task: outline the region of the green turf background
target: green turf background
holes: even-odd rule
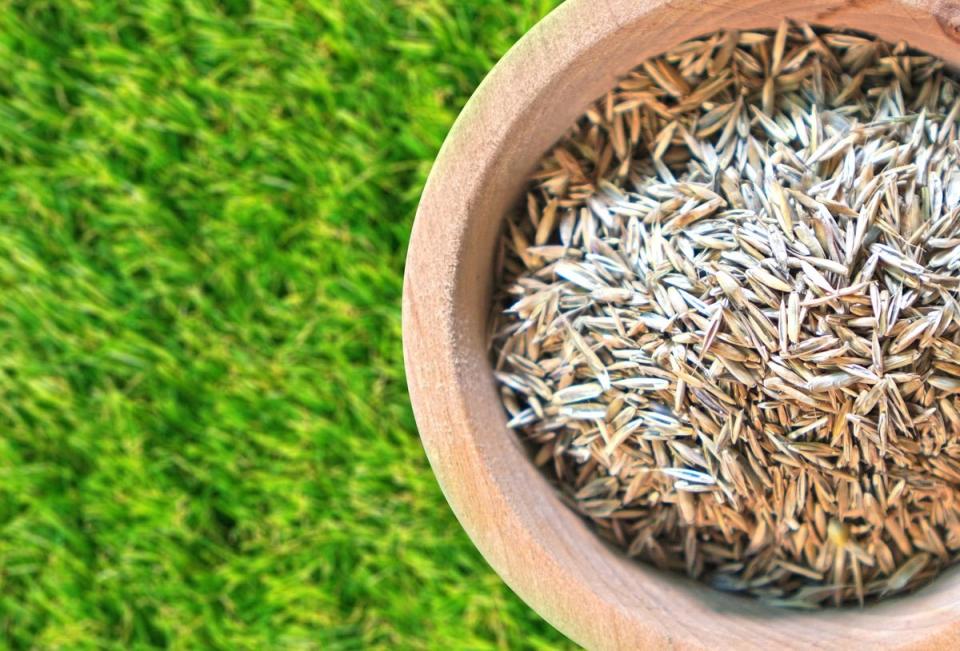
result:
[[[407,398],[402,364],[399,304],[406,243],[418,196],[442,140],[462,105],[498,57],[557,2],[553,0],[136,0],[1,0],[0,5],[0,643],[10,649],[428,649],[553,648],[570,645],[511,593],[476,553],[443,501],[421,450]]]

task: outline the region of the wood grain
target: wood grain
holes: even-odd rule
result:
[[[403,336],[408,385],[424,447],[439,482],[458,519],[488,562],[528,604],[569,637],[590,649],[676,648],[681,649],[858,648],[960,649],[960,574],[953,570],[916,594],[860,609],[829,610],[809,613],[772,609],[630,561],[601,542],[555,495],[509,430],[493,384],[487,353],[486,330],[495,239],[505,214],[514,205],[535,162],[589,104],[635,64],[685,39],[724,28],[774,28],[783,16],[820,24],[861,29],[892,41],[903,40],[960,65],[960,5],[953,0],[904,2],[885,0],[822,1],[778,0],[569,0],[521,40],[489,75],[465,108],[442,148],[423,194],[411,238],[404,285]]]

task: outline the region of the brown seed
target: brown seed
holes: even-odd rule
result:
[[[568,501],[608,539],[643,560],[781,605],[806,608],[876,599],[914,589],[957,560],[960,549],[960,377],[960,205],[960,148],[955,147],[960,86],[942,61],[867,37],[784,22],[777,30],[707,35],[642,64],[590,108],[533,174],[522,211],[509,220],[498,249],[492,362],[509,426],[532,446],[532,460],[554,478]]]

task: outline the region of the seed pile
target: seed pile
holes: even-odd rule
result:
[[[544,160],[532,179],[525,210],[509,220],[499,251],[498,295],[491,338],[497,377],[510,425],[535,446],[535,463],[548,469],[569,501],[603,536],[648,562],[780,605],[806,608],[876,599],[913,589],[956,560],[960,547],[960,177],[958,131],[960,88],[940,59],[866,36],[784,23],[774,32],[723,32],[690,41],[638,67],[592,107]]]

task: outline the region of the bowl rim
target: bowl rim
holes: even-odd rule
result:
[[[744,646],[851,643],[904,648],[960,648],[960,574],[952,572],[906,600],[894,599],[855,612],[844,608],[814,614],[772,610],[744,597],[717,594],[683,578],[668,577],[612,553],[553,493],[552,488],[525,458],[527,454],[505,429],[505,419],[494,390],[484,344],[486,323],[480,323],[477,301],[489,300],[490,250],[477,251],[477,243],[489,241],[514,197],[503,197],[521,187],[532,164],[559,135],[539,137],[529,129],[536,116],[548,113],[553,123],[571,124],[586,106],[584,102],[545,108],[547,99],[569,93],[593,99],[639,61],[638,57],[595,75],[588,63],[601,51],[618,52],[617,40],[652,32],[684,36],[645,46],[648,57],[679,41],[726,25],[775,26],[783,14],[821,24],[859,28],[888,38],[896,32],[924,37],[911,42],[954,63],[960,63],[956,32],[960,10],[950,2],[934,0],[751,0],[723,3],[684,0],[568,0],[536,25],[502,58],[467,103],[445,141],[425,186],[411,235],[403,287],[403,347],[409,393],[425,451],[447,501],[481,554],[521,599],[572,640],[591,648]]]

